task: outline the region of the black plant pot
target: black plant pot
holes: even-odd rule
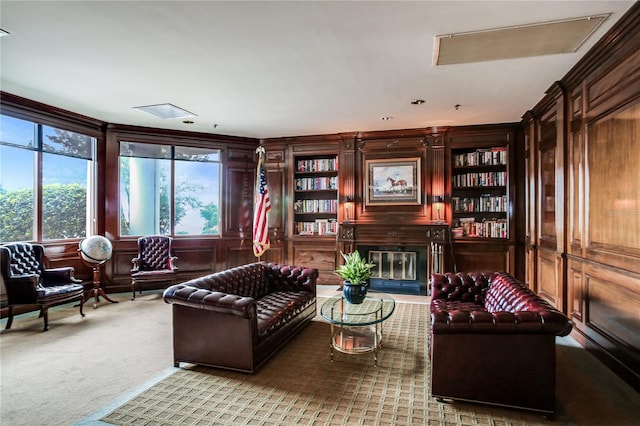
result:
[[[343,282],[343,291],[344,297],[346,301],[352,304],[361,304],[364,300],[366,296],[367,292],[367,286],[364,284],[352,284],[348,282]]]

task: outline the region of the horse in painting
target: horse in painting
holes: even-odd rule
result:
[[[407,189],[407,184],[406,180],[401,179],[397,180],[395,180],[388,176],[387,181],[390,182],[392,192],[398,192],[405,193]]]

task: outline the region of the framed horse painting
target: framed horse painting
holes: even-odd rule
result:
[[[419,205],[421,201],[420,157],[410,158],[377,159],[365,160],[365,176],[366,188],[365,205]]]

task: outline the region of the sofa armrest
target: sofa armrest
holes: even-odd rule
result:
[[[266,263],[267,278],[271,289],[275,291],[306,291],[316,295],[316,285],[319,272],[316,268],[294,266],[292,265],[281,265],[273,263]]]
[[[39,283],[39,276],[36,274],[25,274],[21,275],[15,275],[8,279],[4,283],[9,304],[24,304],[35,303],[36,297],[36,293]]]
[[[176,304],[194,308],[229,314],[249,319],[256,318],[256,302],[254,298],[241,296],[215,291],[200,288],[183,284],[177,284],[166,289],[163,294],[163,300],[169,304]]]
[[[74,267],[61,267],[57,268],[45,269],[42,274],[42,283],[44,286],[53,285],[59,285],[62,283],[81,283],[82,281],[74,277]]]

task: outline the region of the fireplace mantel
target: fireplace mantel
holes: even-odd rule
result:
[[[370,223],[345,222],[340,225],[341,231],[339,237],[339,242],[343,244],[364,245],[379,245],[404,246],[427,245],[431,243],[446,244],[449,226],[446,223],[442,224],[392,224]]]

